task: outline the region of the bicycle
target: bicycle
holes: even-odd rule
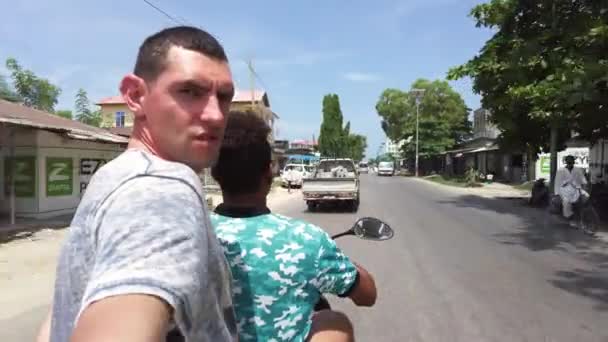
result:
[[[573,221],[575,222],[574,227],[589,235],[593,236],[597,231],[601,223],[600,216],[595,208],[592,195],[592,191],[590,191],[588,196],[584,194],[580,187],[576,189],[580,192],[577,201],[573,205],[574,218]],[[550,202],[550,212],[557,215],[562,215],[562,201],[560,195],[554,195]]]

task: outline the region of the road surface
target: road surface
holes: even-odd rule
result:
[[[551,224],[537,211],[523,207],[517,200],[487,199],[423,181],[398,177],[378,177],[374,175],[362,175],[361,206],[357,214],[333,210],[309,213],[299,193],[292,193],[293,199],[281,205],[278,212],[311,221],[334,233],[347,229],[358,217],[373,216],[388,222],[396,231],[395,237],[391,241],[373,242],[348,237],[338,240],[341,247],[353,258],[367,267],[375,275],[379,290],[379,298],[375,307],[366,309],[357,308],[347,300],[329,298],[334,308],[347,312],[354,322],[358,341],[577,341],[608,341],[608,248],[604,242],[594,240],[578,232]],[[42,303],[17,316],[0,322],[0,341],[30,341],[45,312],[47,306]]]
[[[362,175],[361,204],[358,214],[334,212],[307,212],[304,204],[293,201],[283,208],[283,213],[311,221],[334,233],[348,229],[357,217],[370,216],[378,217],[391,225],[396,233],[392,241],[370,242],[351,237],[340,238],[339,244],[352,258],[362,264],[375,275],[379,290],[379,300],[374,308],[360,310],[347,301],[331,300],[333,307],[345,311],[352,318],[359,341],[597,341],[608,341],[608,249],[605,243],[596,241],[578,232],[553,225],[538,211],[522,206],[521,200],[493,199],[461,194],[454,190],[416,179]]]

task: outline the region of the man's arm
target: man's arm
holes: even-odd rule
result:
[[[36,342],[49,342],[50,340],[51,318],[52,320],[52,307],[51,307],[40,329],[37,337]]]
[[[339,248],[332,239],[325,232],[321,238],[320,253],[318,263],[318,268],[321,273],[317,275],[317,282],[320,293],[330,293],[335,294],[341,297],[349,297],[356,305],[363,306],[373,306],[377,298],[377,292],[374,279],[366,269],[350,260]]]
[[[191,333],[194,303],[201,303],[200,293],[203,286],[201,271],[206,264],[205,253],[199,253],[206,248],[206,234],[200,234],[204,220],[204,209],[199,197],[189,186],[177,180],[148,177],[142,177],[126,184],[113,195],[98,211],[98,229],[91,234],[95,238],[96,256],[89,284],[86,289],[80,314],[75,325],[71,341],[163,341],[172,317],[185,336]]]
[[[356,305],[361,306],[366,306],[370,307],[374,305],[376,301],[377,297],[377,290],[374,279],[370,273],[364,268],[360,265],[354,262],[357,269],[358,274],[357,281],[353,285],[353,286],[348,292],[348,296]]]
[[[109,297],[93,303],[83,312],[73,333],[71,342],[151,342],[164,341],[167,333],[172,311],[170,306],[158,297],[135,294],[128,294]]]

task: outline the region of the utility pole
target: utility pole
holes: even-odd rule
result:
[[[253,61],[250,59],[247,64],[248,64],[249,74],[250,78],[251,94],[251,104],[252,110],[255,110],[255,74],[253,66]]]
[[[415,163],[415,177],[419,177],[419,109],[421,100],[424,95],[425,89],[412,89],[410,93],[415,96],[416,108],[416,140]]]

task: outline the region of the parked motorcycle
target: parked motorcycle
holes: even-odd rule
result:
[[[544,178],[540,178],[535,181],[532,188],[531,195],[529,202],[530,205],[536,207],[544,207],[549,203],[550,193],[548,188],[546,185]]]
[[[345,236],[355,236],[362,239],[377,241],[382,241],[391,239],[394,235],[393,229],[386,223],[374,217],[365,217],[356,221],[354,225],[349,230],[332,236],[332,239],[336,239]],[[328,310],[332,308],[325,297],[321,295],[319,300],[315,306],[315,311]]]

